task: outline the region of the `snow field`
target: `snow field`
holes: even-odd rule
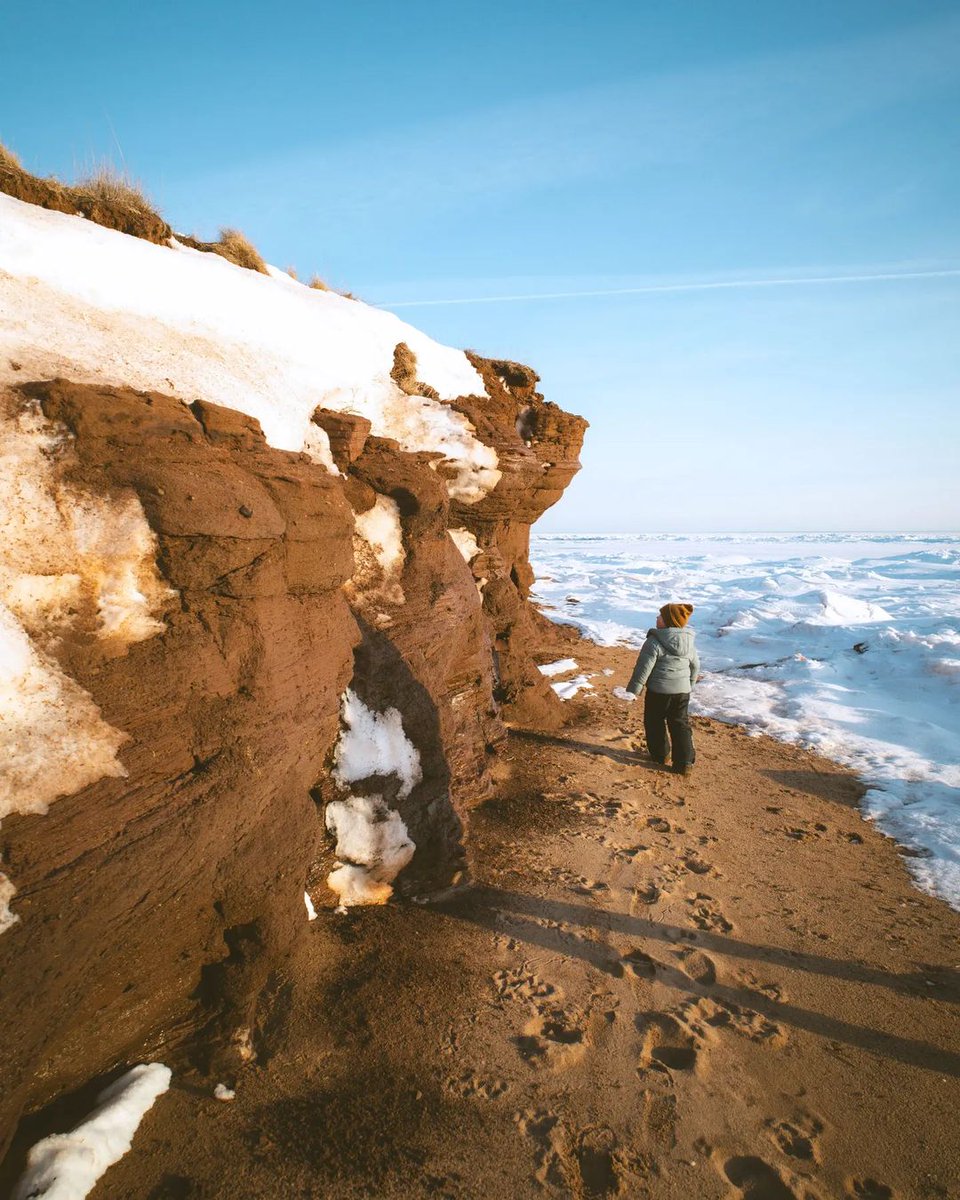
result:
[[[371,420],[374,435],[395,438],[404,449],[440,452],[455,471],[447,483],[450,495],[468,504],[482,499],[500,480],[496,451],[480,442],[470,422],[441,401],[485,393],[481,377],[462,352],[437,343],[391,314],[329,292],[311,289],[273,270],[269,276],[240,268],[217,256],[181,246],[162,247],[100,227],[79,217],[49,211],[0,195],[0,311],[7,315],[0,326],[0,383],[19,377],[9,366],[11,359],[22,366],[19,378],[67,377],[79,381],[162,391],[190,402],[198,398],[243,411],[258,420],[269,443],[280,449],[305,452],[334,471],[327,436],[310,420],[317,407],[357,413]],[[395,345],[404,341],[417,356],[418,378],[436,389],[441,402],[403,393],[390,375]]]
[[[102,1175],[130,1149],[133,1137],[143,1117],[159,1096],[168,1089],[172,1077],[169,1068],[157,1063],[138,1065],[122,1076],[99,1095],[97,1109],[70,1133],[52,1135],[37,1143],[28,1153],[26,1169],[13,1193],[13,1200],[84,1200]]]

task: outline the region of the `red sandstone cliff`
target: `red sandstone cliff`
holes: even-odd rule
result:
[[[0,938],[0,1020],[15,1033],[0,1044],[0,1127],[9,1138],[21,1114],[144,1052],[189,1055],[212,1069],[256,1054],[263,1030],[285,1003],[280,967],[308,930],[303,895],[308,886],[317,906],[337,903],[325,882],[336,853],[322,811],[340,792],[330,772],[347,687],[375,712],[396,708],[419,757],[422,778],[402,797],[395,778],[357,780],[351,791],[384,794],[403,821],[417,850],[394,884],[400,896],[447,885],[469,866],[468,811],[490,792],[490,766],[504,721],[559,715],[559,704],[532,664],[527,548],[530,525],[560,494],[575,470],[585,423],[544,402],[527,368],[475,359],[491,395],[456,402],[500,459],[501,481],[474,506],[450,500],[435,454],[404,452],[358,417],[318,411],[342,474],[335,476],[303,454],[271,449],[252,418],[207,403],[61,381],[27,384],[4,396],[8,415],[35,409],[72,435],[64,485],[107,496],[132,488],[156,536],[158,570],[171,591],[160,615],[162,634],[122,648],[109,647],[77,623],[50,649],[61,669],[91,695],[107,723],[127,736],[119,754],[127,776],[100,780],[56,801],[45,816],[11,816],[0,829],[3,869],[15,883],[18,924]],[[394,502],[402,531],[402,563],[390,579],[356,536],[355,521],[382,497]],[[468,567],[447,529],[469,530],[479,548]]]

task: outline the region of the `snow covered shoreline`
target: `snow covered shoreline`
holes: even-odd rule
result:
[[[706,678],[694,694],[693,711],[814,750],[857,771],[868,789],[862,808],[885,832],[909,849],[908,866],[918,885],[960,908],[960,538],[947,534],[776,534],[533,536],[531,555],[538,577],[536,593],[551,619],[573,624],[598,643],[639,645],[660,604],[672,598],[692,601]]]

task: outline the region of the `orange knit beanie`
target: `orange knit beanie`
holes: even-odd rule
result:
[[[691,604],[670,603],[661,607],[659,611],[664,623],[668,627],[682,628],[686,625],[695,608]]]

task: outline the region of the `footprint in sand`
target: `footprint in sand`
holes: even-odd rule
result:
[[[506,1081],[498,1079],[485,1079],[471,1072],[467,1072],[457,1077],[446,1079],[446,1087],[449,1092],[463,1099],[470,1099],[477,1098],[487,1100],[495,1100],[504,1095],[509,1089],[509,1085]]]
[[[681,952],[679,956],[683,972],[695,983],[703,987],[711,986],[716,980],[716,971],[715,964],[706,954],[698,950],[690,949]]]
[[[753,1041],[778,1048],[785,1044],[787,1039],[783,1029],[758,1012],[727,1002],[722,1003],[706,997],[686,1007],[683,1011],[685,1017],[695,1029],[701,1024],[714,1028],[728,1028]]]
[[[796,1195],[783,1181],[779,1173],[762,1159],[754,1156],[739,1156],[728,1159],[723,1165],[723,1171],[729,1181],[738,1189],[745,1200],[796,1200]]]
[[[556,990],[554,986],[531,971],[528,964],[524,963],[515,968],[496,972],[491,979],[496,995],[502,1000],[531,1001],[548,997],[555,994]]]
[[[648,883],[637,886],[634,890],[632,904],[653,905],[660,898],[661,892],[659,888],[653,883]]]
[[[848,1195],[856,1200],[893,1200],[894,1193],[891,1188],[871,1178],[853,1179],[848,1184]]]
[[[691,909],[690,917],[693,923],[701,930],[722,933],[730,933],[734,926],[725,918],[717,905],[708,895],[701,893],[696,893],[693,897],[688,897],[687,902]]]
[[[751,972],[746,970],[737,972],[737,978],[748,988],[775,1002],[783,1002],[786,994],[780,985],[771,981],[765,981]]]
[[[652,979],[656,972],[657,965],[654,959],[639,948],[633,948],[622,956],[622,961],[626,970],[637,978]]]
[[[586,1033],[584,1016],[576,1010],[555,1007],[541,1009],[524,1025],[523,1034],[513,1039],[522,1058],[532,1066],[548,1066],[555,1069],[567,1069],[584,1057],[588,1041]]]
[[[561,1149],[564,1138],[564,1132],[557,1114],[543,1109],[532,1109],[514,1114],[514,1120],[523,1135],[531,1139],[535,1147],[535,1178],[541,1185],[562,1188],[566,1186],[565,1174],[562,1166]]]
[[[818,1138],[823,1129],[822,1122],[811,1116],[806,1116],[793,1122],[771,1119],[766,1122],[769,1134],[774,1143],[785,1155],[805,1163],[816,1163],[820,1161]]]
[[[535,1179],[545,1187],[555,1188],[574,1200],[602,1200],[627,1194],[637,1194],[643,1178],[649,1176],[652,1164],[646,1157],[620,1147],[612,1130],[605,1126],[591,1126],[580,1129],[569,1126],[558,1114],[542,1109],[516,1113],[514,1119],[522,1133],[533,1141],[535,1148]]]
[[[696,1066],[699,1046],[699,1039],[673,1016],[668,1013],[638,1014],[637,1023],[642,1035],[640,1065],[644,1068],[669,1072],[691,1070]]]

